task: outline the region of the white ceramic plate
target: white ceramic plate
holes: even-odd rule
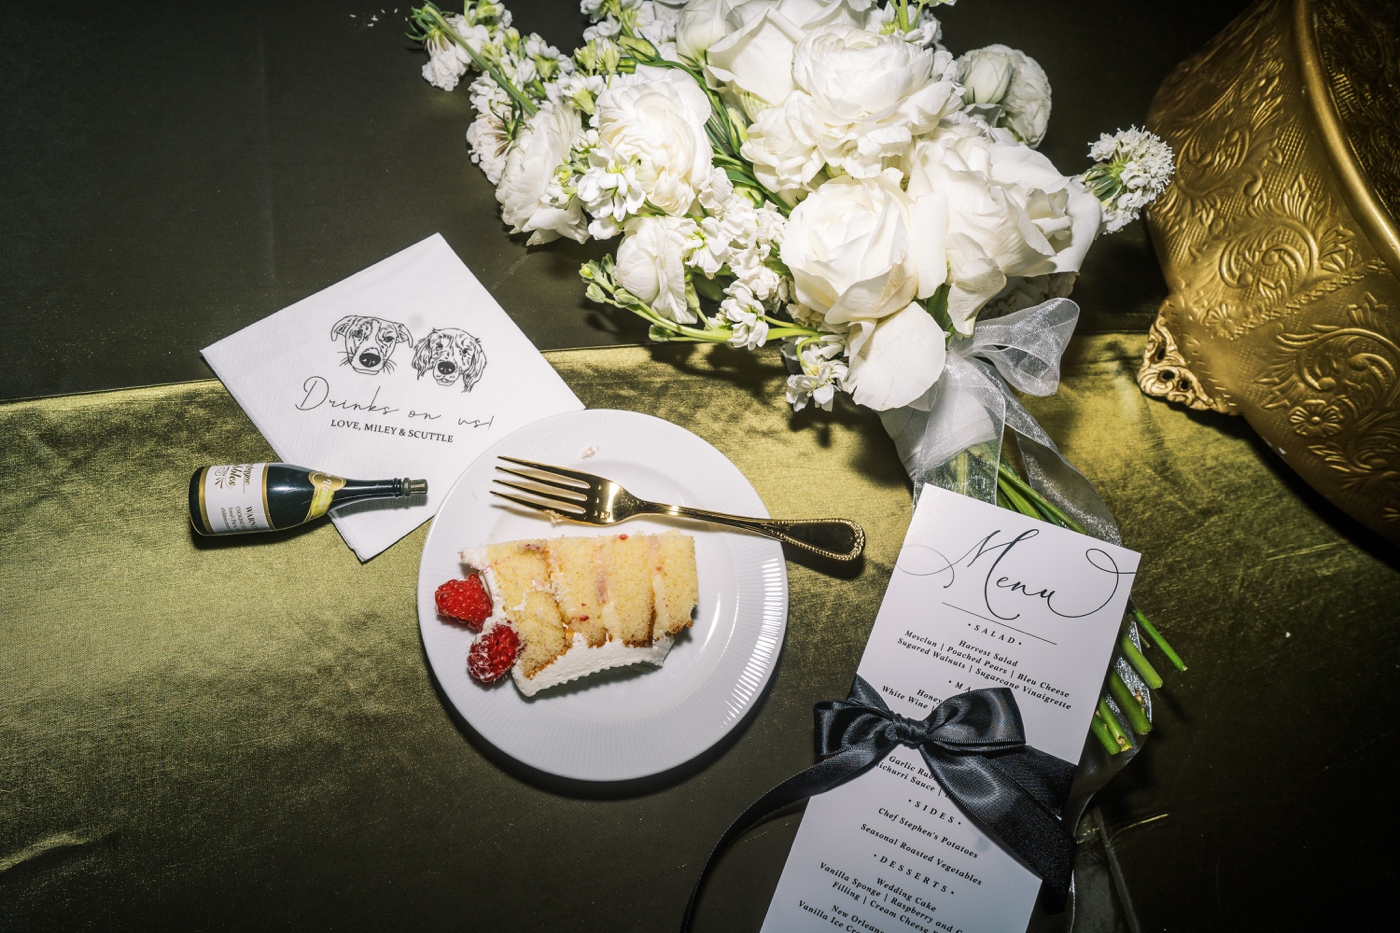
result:
[[[695,538],[700,593],[696,622],[677,639],[661,669],[639,666],[603,672],[524,698],[508,676],[487,687],[470,678],[465,658],[474,634],[437,616],[433,592],[443,581],[464,576],[459,551],[489,542],[548,536],[610,533],[606,528],[568,522],[554,526],[541,514],[519,508],[489,494],[499,454],[588,471],[615,480],[642,498],[752,516],[768,516],[759,496],[740,471],[718,450],[685,429],[651,416],[626,411],[589,410],[558,415],[526,426],[493,445],[463,473],[441,506],[426,540],[417,587],[420,626],[427,657],[447,697],[477,732],[503,752],[536,769],[574,779],[604,781],[631,779],[665,771],[696,757],[724,737],[752,707],[773,673],[785,633],[788,599],[786,570],[781,546],[776,541],[700,523],[637,518],[611,530],[653,533],[676,527]]]

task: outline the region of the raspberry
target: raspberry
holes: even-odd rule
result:
[[[475,638],[468,653],[467,664],[468,672],[475,678],[484,683],[494,682],[510,669],[520,651],[520,640],[513,628],[506,624],[498,624]]]
[[[470,630],[479,632],[492,611],[491,598],[477,572],[473,572],[464,580],[450,580],[439,586],[435,592],[435,601],[439,613],[465,623]]]

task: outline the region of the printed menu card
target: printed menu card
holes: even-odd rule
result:
[[[858,670],[895,713],[922,720],[944,698],[978,687],[1008,687],[1013,691],[1023,719],[1028,744],[1071,763],[1079,761],[1124,613],[1139,554],[929,485],[923,491]],[[958,931],[962,933],[1008,933],[1026,928],[1041,881],[969,819],[937,786],[916,749],[898,746],[872,770],[810,800],[762,928],[765,933],[838,929],[887,933]]]
[[[282,460],[347,478],[371,480],[411,477],[428,480],[427,500],[381,500],[352,505],[330,514],[345,541],[361,560],[368,560],[431,518],[459,475],[485,449],[518,428],[545,417],[584,408],[555,371],[439,235],[435,235],[204,349],[203,356]]]

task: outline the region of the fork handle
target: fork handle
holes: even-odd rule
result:
[[[694,518],[709,522],[752,531],[833,560],[848,561],[858,558],[865,547],[865,534],[861,526],[853,521],[842,519],[796,519],[788,520],[751,518],[687,507],[646,502],[643,508],[650,513]]]

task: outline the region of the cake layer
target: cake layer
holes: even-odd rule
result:
[[[654,583],[654,613],[653,638],[673,636],[691,624],[691,615],[698,602],[698,579],[693,538],[676,532],[668,532],[650,539],[652,558],[655,568]]]

